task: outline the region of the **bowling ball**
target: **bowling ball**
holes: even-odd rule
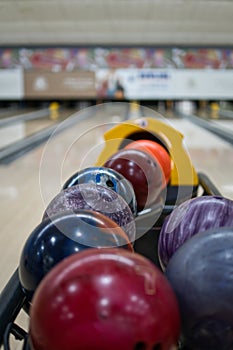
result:
[[[164,147],[158,143],[154,141],[141,139],[141,140],[134,141],[129,143],[125,148],[126,149],[138,149],[144,151],[150,152],[155,158],[159,163],[163,171],[165,179],[165,183],[168,183],[170,179],[171,171],[171,161],[170,157],[168,153]]]
[[[199,232],[207,230],[211,228],[229,226],[233,226],[233,201],[229,199],[219,196],[202,196],[193,198],[184,202],[175,208],[172,212],[165,220],[161,229],[158,244],[158,254],[162,268],[166,268],[168,261],[178,248],[187,240]]]
[[[19,276],[21,284],[29,300],[31,299],[35,290],[42,279],[56,264],[65,258],[75,253],[78,253],[91,247],[103,248],[106,247],[123,247],[133,252],[132,246],[126,234],[114,221],[100,213],[87,210],[80,210],[73,214],[66,214],[54,216],[52,221],[49,219],[45,220],[36,227],[27,240],[23,248],[20,259],[19,270]]]
[[[144,152],[140,150],[130,149],[121,149],[114,154],[105,162],[104,166],[115,170],[122,174],[126,179],[130,181],[133,187],[136,196],[137,206],[139,211],[145,208],[149,207],[154,204],[159,197],[161,193],[163,182],[163,176],[160,165],[156,162],[155,158],[148,153]]]
[[[168,264],[165,274],[170,282],[173,289],[176,294],[179,304],[182,322],[182,334],[183,342],[188,348],[202,350],[210,349],[213,350],[231,350],[233,345],[233,242],[233,228],[222,227],[213,229],[197,234],[184,243],[171,258]]]
[[[79,350],[152,349],[169,350],[175,348],[180,331],[180,317],[176,299],[172,289],[161,271],[145,258],[138,254],[133,254],[121,249],[91,249],[69,257],[56,266],[42,281],[34,295],[30,315],[29,337],[34,350]]]
[[[121,174],[112,169],[104,167],[90,167],[81,170],[72,175],[64,184],[63,189],[71,187],[78,184],[87,183],[92,183],[104,186],[113,190],[117,193],[122,196],[129,206],[134,216],[136,216],[137,212],[137,205],[134,190],[130,182]]]
[[[50,203],[49,203],[43,216],[43,220],[56,214],[69,211],[74,213],[80,209],[86,209],[100,212],[114,221],[125,231],[131,242],[135,240],[136,229],[133,215],[128,205],[121,196],[109,188],[103,186],[90,183],[86,183],[73,186],[63,190],[54,197]]]

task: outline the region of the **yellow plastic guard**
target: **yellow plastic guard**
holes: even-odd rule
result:
[[[143,131],[153,135],[160,140],[170,154],[172,164],[172,168],[170,182],[170,186],[178,186],[182,185],[187,186],[198,186],[198,177],[183,143],[183,135],[169,124],[156,119],[145,117],[144,117],[133,120],[129,120],[120,124],[119,124],[108,131],[104,134],[105,144],[104,148],[99,157],[96,163],[96,166],[102,166],[109,159],[111,155],[117,152],[121,147],[123,139],[130,139],[133,134]]]

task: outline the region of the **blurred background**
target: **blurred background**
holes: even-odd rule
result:
[[[166,100],[178,101],[189,100],[202,105],[206,103],[219,102],[227,106],[232,102],[233,80],[233,34],[233,25],[232,21],[233,1],[197,0],[118,0],[54,0],[48,1],[12,0],[4,1],[0,0],[0,106],[5,107],[14,106],[25,107],[38,105],[44,107],[54,100],[69,107],[84,101],[94,103],[99,100],[119,99],[145,101],[152,101],[156,106],[160,100],[170,106],[172,102]]]

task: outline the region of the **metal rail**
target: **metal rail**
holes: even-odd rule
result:
[[[5,331],[9,323],[14,322],[14,321],[22,307],[25,301],[25,296],[22,289],[19,281],[18,268],[12,276],[0,295],[0,346],[3,342]]]
[[[190,120],[193,123],[211,132],[225,141],[233,145],[233,132],[225,130],[226,129],[221,128],[214,123],[215,122],[205,120],[195,115],[187,114],[183,113],[179,113],[179,115],[183,118]]]
[[[233,111],[231,110],[226,110],[220,109],[218,113],[219,115],[219,116],[230,119],[233,119]]]
[[[221,193],[209,178],[206,174],[199,172],[198,175],[199,180],[199,184],[200,184],[204,191],[204,193],[202,194],[209,195],[222,196],[222,194]]]
[[[0,127],[4,127],[13,124],[23,121],[25,121],[37,119],[48,117],[50,113],[49,110],[50,109],[43,109],[37,111],[21,114],[9,117],[2,119],[0,119]]]

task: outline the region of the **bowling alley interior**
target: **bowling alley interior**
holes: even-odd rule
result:
[[[233,69],[233,2],[229,0],[92,0],[14,1],[0,0],[0,297],[0,350],[233,350]]]

